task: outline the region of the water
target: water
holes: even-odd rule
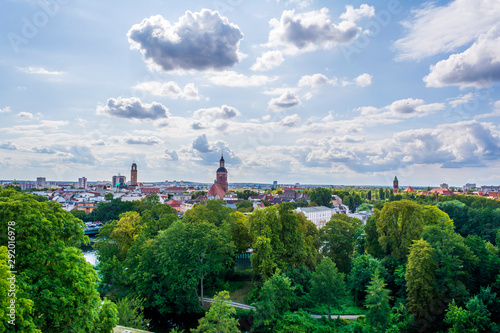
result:
[[[80,247],[85,258],[87,262],[88,262],[93,266],[95,266],[97,262],[96,251],[92,247],[96,239],[95,237],[89,237],[90,241],[90,245],[83,245]]]

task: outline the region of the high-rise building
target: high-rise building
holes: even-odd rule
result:
[[[135,162],[134,161],[131,167],[131,176],[130,185],[133,186],[137,186],[137,166]]]
[[[46,178],[44,177],[37,177],[37,188],[43,188],[47,187],[46,180]]]
[[[277,188],[278,183],[275,179],[275,181],[273,181],[273,187],[276,188]]]
[[[399,186],[398,185],[398,180],[396,176],[395,177],[393,181],[393,192],[394,194],[398,193]]]
[[[87,179],[86,177],[82,177],[78,179],[78,188],[82,188],[86,189],[87,187]]]
[[[117,176],[113,176],[112,181],[112,183],[113,187],[120,186],[121,186],[125,185],[126,181],[126,177],[119,174]]]

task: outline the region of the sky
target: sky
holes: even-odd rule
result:
[[[119,1],[77,0],[2,0],[0,7],[0,179],[34,180],[44,176],[49,181],[75,181],[84,175],[89,181],[108,180],[119,172],[129,178],[132,161],[138,164],[138,181],[189,181],[212,182],[222,152],[227,165],[229,182],[244,182],[355,185],[391,185],[395,175],[403,185],[436,186],[444,182],[457,187],[469,183],[500,185],[500,1],[492,0],[419,1],[415,0],[330,1],[310,0]]]

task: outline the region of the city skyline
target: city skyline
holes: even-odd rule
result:
[[[500,185],[500,94],[498,90],[500,77],[500,2],[483,0],[421,1],[345,1],[337,3],[316,0],[218,1],[210,2],[190,1],[174,4],[153,0],[136,3],[53,0],[42,2],[30,0],[7,0],[0,5],[8,17],[1,21],[0,72],[3,78],[0,93],[0,179],[35,179],[42,176],[55,182],[86,177],[89,181],[109,179],[118,172],[129,177],[132,160],[137,164],[139,182],[179,179],[211,183],[220,155],[223,151],[230,182],[329,184],[390,186],[395,175],[406,185],[423,186],[442,183]]]

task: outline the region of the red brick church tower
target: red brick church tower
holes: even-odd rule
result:
[[[398,180],[396,176],[395,177],[393,183],[393,193],[396,194],[398,193],[399,186],[398,185]]]
[[[227,170],[225,167],[225,162],[223,157],[221,154],[220,165],[216,172],[216,180],[209,190],[207,194],[207,199],[223,199],[228,190],[227,174]]]
[[[216,175],[216,184],[220,185],[226,194],[228,192],[227,171],[225,167],[225,162],[222,154],[221,157],[220,162],[220,166],[217,170]]]

